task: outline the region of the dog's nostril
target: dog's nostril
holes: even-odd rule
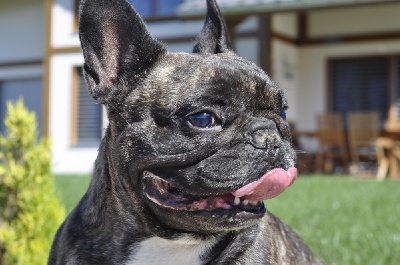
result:
[[[257,130],[257,131],[253,133],[253,141],[257,146],[264,147],[266,146],[266,142],[267,142],[268,135],[266,130]]]
[[[279,136],[275,133],[277,132],[272,132],[271,130],[259,129],[261,130],[257,130],[252,134],[251,139],[251,144],[257,148],[267,148],[271,150],[276,150],[280,148],[281,147],[280,142]]]

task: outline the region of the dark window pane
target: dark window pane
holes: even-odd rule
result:
[[[176,11],[180,3],[181,5],[182,1],[183,0],[158,0],[157,3],[157,15],[165,16],[168,15],[173,15]]]
[[[350,111],[363,110],[378,110],[381,114],[381,121],[385,120],[389,103],[389,58],[369,58],[347,59],[333,60],[332,65],[333,97],[333,111],[345,113]]]
[[[28,80],[16,80],[0,82],[0,120],[1,118],[0,126],[0,130],[3,134],[5,129],[4,119],[6,115],[6,101],[15,101],[22,97],[25,105],[30,111],[34,111],[36,114],[38,125],[38,134],[41,135],[42,131],[43,118],[42,111],[43,107],[42,80],[40,79],[32,79]]]
[[[134,7],[137,12],[143,17],[148,17],[152,15],[152,10],[151,5],[152,1],[148,0],[129,0],[129,1]]]

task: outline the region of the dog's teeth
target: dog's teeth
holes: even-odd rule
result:
[[[240,198],[239,197],[235,197],[234,201],[234,205],[236,206],[240,204]]]
[[[242,202],[243,204],[243,205],[247,206],[249,203],[249,201],[247,199]]]
[[[248,203],[253,206],[256,206],[258,203],[258,201],[249,201]]]

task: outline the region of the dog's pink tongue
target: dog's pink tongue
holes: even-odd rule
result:
[[[240,197],[253,201],[258,201],[272,198],[277,196],[283,192],[286,188],[293,184],[297,177],[297,169],[293,167],[288,169],[288,171],[280,168],[273,169],[267,173],[258,180],[251,183],[231,193],[235,196]]]

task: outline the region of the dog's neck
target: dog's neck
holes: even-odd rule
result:
[[[217,241],[216,238],[212,238],[203,240],[194,238],[189,236],[184,236],[175,240],[169,240],[158,237],[152,237],[140,243],[133,251],[126,265],[144,265],[148,264],[169,265],[199,265],[205,263],[202,259],[215,245]]]
[[[253,256],[261,256],[268,255],[269,249],[265,249],[260,253],[258,248],[249,248],[249,246],[253,246],[255,241],[264,239],[260,238],[257,233],[259,227],[252,227],[237,231],[233,231],[210,236],[203,238],[193,236],[188,233],[174,239],[166,239],[154,236],[143,241],[133,247],[126,265],[189,265],[212,264],[247,264],[245,254]],[[248,237],[249,234],[258,235],[254,237]],[[264,264],[264,262],[260,262],[259,264]]]

